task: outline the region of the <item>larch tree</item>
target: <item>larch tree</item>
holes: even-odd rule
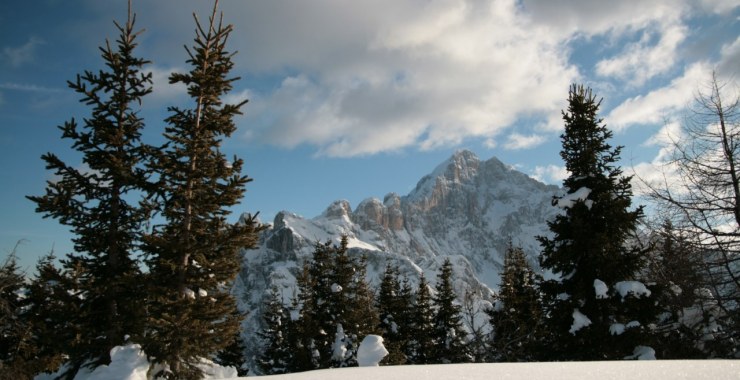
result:
[[[193,101],[192,108],[171,107],[164,134],[167,143],[153,161],[151,169],[157,174],[156,193],[163,222],[153,226],[151,232],[144,236],[143,248],[150,271],[147,334],[143,344],[144,351],[157,363],[166,365],[162,374],[168,378],[187,379],[203,377],[198,365],[201,359],[210,357],[231,343],[240,323],[235,300],[230,293],[230,285],[238,273],[240,265],[240,250],[255,247],[260,227],[255,216],[245,216],[236,224],[227,220],[232,208],[240,202],[250,178],[242,174],[243,161],[235,157],[229,161],[220,149],[222,139],[227,138],[236,130],[234,119],[246,101],[235,104],[224,103],[223,99],[238,78],[228,77],[233,66],[232,55],[225,47],[233,26],[223,24],[223,17],[217,15],[217,1],[205,26],[195,15],[196,33],[193,48],[186,48],[191,69],[188,73],[175,73],[170,76],[170,83],[183,83]]]
[[[657,311],[649,289],[639,279],[646,262],[646,250],[636,245],[636,226],[643,214],[642,207],[633,208],[631,204],[632,190],[629,176],[624,176],[617,162],[622,147],[612,147],[609,143],[612,133],[598,116],[600,104],[590,90],[574,84],[569,91],[567,111],[563,111],[565,130],[561,136],[562,146],[561,154],[569,175],[564,181],[565,195],[554,199],[552,204],[565,210],[548,224],[552,236],[538,238],[542,246],[541,266],[557,278],[542,282],[549,306],[547,328],[552,334],[551,356],[544,359],[569,360],[595,360],[620,359],[640,354],[649,355],[652,339],[649,325],[655,322]]]
[[[702,288],[707,289],[703,302],[716,304],[720,311],[709,313],[707,323],[716,326],[712,329],[713,343],[717,346],[708,353],[717,357],[733,357],[740,346],[740,268],[740,98],[737,85],[733,82],[721,82],[714,72],[706,87],[697,93],[677,134],[672,135],[668,147],[673,151],[665,166],[665,181],[661,183],[648,183],[651,198],[656,201],[665,218],[671,221],[672,228],[683,236],[694,252],[702,257],[704,277]]]
[[[81,273],[79,288],[81,304],[79,312],[80,332],[79,349],[69,353],[73,369],[85,364],[95,366],[109,362],[109,350],[125,342],[128,336],[137,337],[142,335],[143,309],[140,305],[143,295],[141,275],[136,254],[139,235],[149,217],[150,209],[140,196],[147,187],[147,170],[144,164],[151,149],[139,139],[144,124],[138,112],[143,97],[151,92],[151,74],[141,71],[148,61],[135,55],[137,33],[134,28],[135,18],[131,13],[129,5],[129,15],[125,25],[115,24],[120,34],[114,45],[107,41],[99,50],[106,68],[97,72],[86,71],[67,85],[82,97],[80,101],[91,108],[91,114],[84,118],[81,126],[74,118],[60,126],[62,138],[71,140],[73,149],[82,155],[82,164],[67,164],[52,152],[41,156],[55,177],[47,182],[46,193],[42,196],[28,196],[36,205],[36,211],[69,227],[74,235],[74,253],[69,253],[63,263],[67,270]]]

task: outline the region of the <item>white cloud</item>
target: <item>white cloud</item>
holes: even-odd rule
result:
[[[21,83],[0,83],[0,89],[19,91],[30,92],[55,93],[64,91],[62,89],[46,87],[33,84]]]
[[[705,63],[696,63],[686,69],[683,75],[673,80],[667,86],[653,90],[647,94],[629,98],[613,109],[605,119],[610,127],[615,130],[622,130],[634,125],[659,124],[672,117],[682,109],[686,107],[693,98],[699,84],[706,80],[711,73],[710,67]]]
[[[147,98],[160,102],[174,103],[177,99],[181,99],[187,96],[187,88],[182,84],[169,84],[169,78],[171,74],[177,72],[182,73],[186,71],[186,70],[176,67],[163,67],[151,65],[145,68],[145,71],[152,74],[152,94]]]
[[[605,35],[609,34],[616,36],[632,31],[638,31],[658,22],[677,20],[684,14],[690,11],[689,1],[663,0],[645,1],[641,0],[604,1],[582,0],[523,0],[524,7],[538,24],[549,25],[553,32],[564,38],[574,35],[583,35],[587,37],[595,35]]]
[[[568,177],[568,172],[564,166],[550,165],[545,166],[536,166],[533,173],[531,173],[531,176],[539,181],[546,183],[551,184],[561,185],[563,180]]]
[[[601,58],[598,69],[605,78],[631,81],[633,88],[656,76],[672,72],[680,58],[676,50],[693,30],[687,30],[685,22],[696,8],[696,0],[629,0],[608,2],[587,0],[511,0],[489,1],[455,0],[432,2],[425,0],[354,2],[323,0],[305,2],[274,0],[267,2],[227,2],[222,4],[226,22],[235,23],[235,37],[228,48],[240,51],[235,57],[237,69],[253,79],[268,75],[276,84],[267,86],[241,81],[236,85],[249,87],[250,102],[239,120],[240,134],[258,143],[268,143],[290,148],[301,145],[314,146],[320,154],[335,156],[365,155],[408,148],[425,149],[455,145],[474,137],[493,147],[499,137],[509,133],[523,116],[540,126],[539,131],[561,130],[560,110],[564,108],[568,86],[575,81],[585,81],[570,55],[574,41],[599,37],[616,47],[617,55]],[[670,110],[685,105],[687,98],[678,92],[689,87],[687,73],[666,88],[631,98],[610,113],[610,127],[625,128],[636,123],[661,121]],[[142,3],[140,25],[148,25],[166,16],[172,37],[192,34],[191,9],[207,15],[207,6],[192,1],[174,8],[169,1]],[[159,53],[167,52],[157,65],[177,65],[185,53],[165,38],[160,46],[153,46]],[[498,141],[513,147],[522,138]],[[625,41],[636,41],[628,47],[617,47]]]
[[[45,43],[42,39],[35,37],[31,37],[25,44],[19,47],[7,47],[3,48],[2,55],[3,59],[7,61],[12,67],[19,67],[27,63],[33,62],[37,46],[41,45]]]
[[[425,149],[458,144],[469,137],[489,139],[501,133],[522,115],[557,115],[562,107],[566,87],[578,76],[576,69],[567,62],[566,49],[521,15],[514,0],[481,4],[465,1],[422,3],[415,10],[396,5],[391,13],[397,16],[379,23],[381,27],[368,33],[355,33],[360,37],[349,53],[338,56],[340,63],[328,62],[328,68],[318,68],[310,75],[304,74],[288,77],[272,94],[261,94],[273,121],[257,134],[267,141],[290,147],[305,143],[318,146],[322,154],[341,156],[369,154],[412,146]],[[397,18],[399,12],[407,17]]]
[[[504,146],[505,149],[514,150],[525,149],[535,147],[545,142],[546,140],[545,136],[539,135],[524,135],[517,133],[513,133],[507,137],[507,141]]]
[[[679,183],[675,167],[670,163],[675,143],[679,141],[683,138],[682,128],[680,124],[676,122],[670,122],[664,126],[654,135],[649,138],[643,145],[648,147],[653,146],[659,147],[658,154],[649,162],[642,162],[631,167],[631,174],[636,175],[636,180],[632,181],[633,187],[637,195],[644,195],[650,193],[650,187],[657,188],[670,188],[672,184]]]
[[[670,25],[655,31],[645,31],[640,41],[625,46],[621,55],[599,61],[596,66],[596,71],[600,76],[613,77],[626,81],[632,86],[640,86],[653,77],[666,72],[673,67],[677,59],[677,49],[680,43],[684,41],[687,36],[687,28],[682,25]],[[660,34],[659,40],[651,47],[652,34]]]
[[[700,0],[699,3],[703,8],[715,13],[720,14],[725,14],[740,6],[740,3],[736,0]]]
[[[733,42],[723,46],[721,50],[721,57],[716,66],[717,73],[721,81],[726,82],[737,80],[740,76],[740,65],[737,64],[740,62],[740,35]]]

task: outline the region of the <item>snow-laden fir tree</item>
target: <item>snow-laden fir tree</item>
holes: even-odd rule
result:
[[[433,298],[433,303],[435,307],[433,337],[434,342],[433,359],[434,363],[455,363],[470,362],[472,359],[467,350],[466,344],[467,334],[463,327],[461,307],[456,301],[457,296],[454,290],[452,282],[452,265],[448,257],[444,262],[438,275],[435,287],[436,293]]]
[[[245,191],[245,185],[252,180],[242,173],[243,161],[235,157],[230,160],[220,151],[220,143],[236,130],[233,119],[246,101],[230,105],[223,101],[237,78],[229,77],[233,53],[227,52],[226,45],[233,26],[224,24],[217,14],[217,1],[207,22],[203,25],[195,15],[196,33],[193,47],[187,50],[191,70],[186,73],[173,73],[169,82],[185,84],[194,104],[189,108],[171,107],[164,135],[167,142],[151,166],[158,175],[157,192],[163,222],[153,226],[151,233],[145,236],[143,246],[150,271],[148,305],[147,335],[143,343],[144,350],[156,362],[167,366],[161,374],[169,378],[188,379],[203,377],[197,366],[202,358],[208,358],[230,344],[240,324],[234,297],[230,293],[231,283],[239,271],[241,250],[255,246],[260,228],[254,216],[245,216],[236,224],[227,220],[233,206],[239,203]]]
[[[139,235],[149,216],[149,207],[139,201],[142,190],[146,189],[147,171],[144,164],[151,149],[139,139],[144,124],[137,111],[144,96],[151,92],[151,74],[141,70],[149,62],[133,54],[137,45],[134,19],[129,8],[129,17],[125,24],[116,26],[120,33],[114,45],[107,41],[100,49],[105,68],[97,72],[86,71],[67,85],[82,97],[80,101],[91,108],[90,115],[82,119],[81,126],[74,118],[60,126],[63,139],[70,139],[74,150],[81,154],[82,163],[66,163],[52,152],[42,156],[47,168],[53,172],[55,179],[47,181],[46,193],[42,196],[28,196],[37,206],[36,211],[57,220],[70,228],[73,234],[74,252],[69,254],[63,264],[68,271],[80,270],[79,288],[81,304],[76,320],[81,324],[76,349],[67,352],[73,372],[85,362],[89,367],[110,362],[109,350],[124,343],[127,336],[137,337],[142,335],[143,309],[140,304],[143,294],[141,275],[135,253]]]
[[[492,329],[489,357],[490,361],[501,362],[518,362],[535,360],[538,343],[542,333],[542,321],[543,317],[540,292],[538,286],[538,278],[526,258],[524,251],[519,247],[515,247],[510,244],[506,251],[499,292],[494,308],[487,311]]]
[[[296,341],[297,349],[293,371],[302,371],[330,367],[332,353],[331,346],[333,342],[336,328],[335,308],[328,305],[333,297],[332,292],[333,278],[333,259],[334,251],[343,248],[334,246],[328,241],[324,243],[316,242],[311,259],[305,263],[301,275],[297,278],[299,294],[297,295],[299,302],[298,308],[299,316],[296,331],[298,335]]]
[[[289,338],[290,331],[288,329],[291,323],[289,314],[287,309],[283,303],[282,295],[277,287],[272,286],[269,297],[265,303],[264,310],[262,318],[263,322],[263,327],[258,334],[262,341],[263,351],[257,359],[257,363],[261,374],[268,375],[289,373],[292,359],[292,349]]]
[[[413,321],[410,326],[411,332],[411,338],[406,347],[406,354],[409,364],[428,364],[435,363],[434,358],[434,342],[435,316],[432,297],[429,285],[423,273],[421,273],[413,305]]]
[[[375,298],[374,289],[372,289],[367,281],[367,257],[363,255],[359,257],[352,257],[353,266],[352,271],[352,276],[346,290],[345,289],[347,304],[345,311],[342,315],[340,322],[346,332],[345,346],[346,352],[343,360],[339,363],[334,364],[339,367],[357,366],[357,351],[362,341],[368,334],[378,334],[379,317],[377,309],[375,307]],[[352,254],[352,251],[348,251],[347,254]]]
[[[543,288],[547,294],[550,307],[547,328],[553,339],[550,343],[548,359],[567,360],[590,360],[621,359],[639,352],[650,352],[645,347],[653,343],[650,325],[656,321],[657,311],[649,289],[644,282],[638,281],[645,265],[646,251],[636,245],[635,233],[638,221],[643,214],[642,207],[633,208],[631,204],[632,190],[629,176],[624,176],[617,163],[621,147],[613,147],[608,143],[612,135],[598,116],[599,104],[589,88],[573,85],[569,92],[567,111],[562,112],[566,131],[561,135],[562,143],[561,155],[569,174],[563,184],[568,194],[553,200],[555,206],[565,211],[548,224],[553,237],[538,237],[543,249],[541,260],[542,267],[558,278],[543,282]]]
[[[411,304],[410,290],[407,283],[402,283],[400,277],[398,269],[388,263],[386,267],[381,281],[376,304],[380,322],[379,326],[380,332],[384,340],[384,345],[389,353],[384,359],[382,363],[393,365],[405,364],[407,360],[404,350],[408,340],[408,333],[410,320],[408,316],[410,312]]]
[[[356,365],[356,351],[363,336],[374,332],[378,323],[377,313],[374,308],[373,294],[366,281],[366,259],[351,257],[349,253],[347,236],[342,236],[339,246],[329,242],[316,244],[312,259],[306,263],[303,273],[298,279],[300,306],[300,317],[297,322],[300,336],[298,340],[300,352],[296,353],[297,370],[306,370],[318,368],[343,367]],[[310,364],[306,362],[307,357],[311,360]]]

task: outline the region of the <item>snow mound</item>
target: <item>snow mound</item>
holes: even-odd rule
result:
[[[633,355],[625,357],[625,359],[650,360],[656,360],[655,354],[655,350],[653,348],[646,346],[636,346],[633,352]]]
[[[587,199],[592,190],[586,187],[582,187],[575,191],[575,192],[564,195],[563,197],[557,200],[555,205],[560,208],[566,209],[567,208],[572,208],[578,201],[583,202],[590,211],[594,201]]]
[[[593,284],[597,300],[598,299],[604,299],[608,297],[608,286],[602,281],[598,279],[595,279]]]
[[[115,347],[110,351],[111,361],[110,365],[101,365],[91,370],[80,370],[73,379],[76,380],[150,380],[148,374],[151,364],[148,360],[146,355],[139,344],[126,344],[128,345]],[[204,379],[219,379],[236,378],[238,375],[236,369],[232,367],[223,367],[208,360],[203,359],[199,366],[204,372]],[[49,374],[47,373],[37,375],[34,380],[51,380],[57,378],[65,370],[65,366],[56,373]]]
[[[368,335],[363,340],[358,348],[357,357],[358,366],[365,367],[378,366],[380,361],[389,353],[383,345],[383,337],[376,335]]]
[[[651,291],[642,283],[638,281],[623,281],[615,284],[615,290],[624,298],[630,294],[638,298],[642,296],[648,297],[651,295]]]
[[[572,316],[573,318],[573,323],[569,331],[571,334],[575,335],[576,332],[582,328],[589,326],[592,322],[588,317],[581,313],[578,309],[574,309]]]

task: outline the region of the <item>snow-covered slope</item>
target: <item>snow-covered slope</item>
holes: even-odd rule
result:
[[[319,216],[309,219],[285,211],[278,213],[269,229],[262,234],[258,250],[244,251],[242,270],[235,289],[242,308],[250,313],[244,325],[246,340],[252,340],[259,325],[263,298],[272,284],[281,288],[286,304],[295,293],[295,277],[304,260],[311,255],[315,243],[329,239],[338,242],[342,234],[349,236],[350,254],[366,254],[369,260],[368,277],[375,285],[389,261],[415,284],[422,270],[433,285],[439,265],[448,257],[454,265],[454,283],[459,296],[470,290],[485,302],[497,288],[505,250],[509,242],[522,247],[530,256],[532,264],[536,265],[535,255],[540,248],[534,236],[548,234],[546,222],[558,211],[551,203],[553,195],[560,193],[559,188],[543,184],[511,168],[494,158],[483,162],[470,151],[459,151],[419,181],[415,189],[405,196],[389,193],[383,200],[372,198],[362,201],[354,210],[346,200],[335,201]],[[247,344],[255,349],[257,344]]]

